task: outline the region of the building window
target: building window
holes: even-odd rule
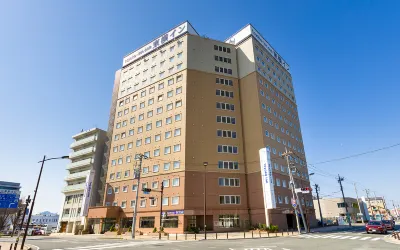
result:
[[[179,196],[174,196],[176,197],[171,197],[171,205],[178,205],[179,203]]]
[[[139,226],[141,228],[154,228],[155,217],[140,217]],[[144,206],[142,206],[142,201],[144,200],[141,200],[140,205],[141,207],[145,207],[145,199],[144,202]]]
[[[237,138],[237,136],[236,131],[224,130],[217,130],[217,137],[230,138]]]
[[[220,202],[221,206],[223,204],[240,204],[240,196],[236,195],[220,195]]]
[[[168,85],[170,85],[174,84],[174,79],[173,78],[168,80]]]
[[[167,162],[165,163],[164,164],[164,170],[167,171],[170,169],[170,164],[171,163]]]
[[[152,181],[152,189],[157,189],[158,187],[158,181],[154,181],[153,183]]]
[[[154,152],[154,157],[160,156],[160,149],[155,149]]]
[[[172,117],[167,117],[166,120],[166,124],[171,124],[172,122]]]
[[[174,104],[170,103],[168,104],[167,105],[167,110],[172,110],[173,109],[173,105]]]
[[[180,87],[176,89],[176,95],[182,93],[182,87]]]
[[[153,165],[153,173],[155,173],[159,172],[159,165]]]
[[[132,208],[135,207],[135,202],[136,204],[135,200],[132,200],[130,205]]]
[[[127,192],[128,190],[128,186],[123,186],[123,192]]]
[[[173,178],[172,181],[172,186],[176,186],[174,187],[179,186],[180,182],[180,179],[178,178]]]
[[[162,201],[162,205],[165,206],[169,205],[169,197],[163,197]]]
[[[236,124],[236,119],[235,117],[221,116],[217,116],[217,123],[235,124]]]
[[[181,114],[176,114],[175,117],[175,121],[180,121],[181,119]]]
[[[180,136],[181,134],[181,130],[182,129],[178,128],[174,130],[174,134],[175,138],[176,136]]]
[[[156,136],[155,134],[155,141],[157,142],[161,140],[161,134],[157,134]]]
[[[107,190],[107,194],[112,194],[112,188],[110,186]]]
[[[169,179],[165,179],[164,181],[163,179],[163,186],[165,187],[169,187]]]
[[[235,110],[234,105],[235,104],[224,103],[218,102],[216,103],[216,107],[217,109],[228,110],[233,111]]]
[[[143,167],[142,172],[144,173],[142,174],[147,174],[149,172],[149,168],[147,167]]]
[[[178,144],[174,145],[174,152],[180,152],[181,150],[181,144]]]
[[[238,162],[230,161],[219,161],[218,164],[218,168],[221,169],[226,169],[237,170],[239,169]]]
[[[132,186],[132,191],[135,191],[133,192],[137,191],[138,186],[135,184],[133,185]]]
[[[183,77],[182,75],[178,75],[176,78],[176,82],[178,82],[182,81]]]
[[[240,226],[240,219],[239,215],[231,215],[227,214],[229,215],[219,215],[219,226],[223,228],[239,228]]]
[[[182,106],[182,102],[183,101],[179,100],[175,102],[175,107],[177,108]]]
[[[157,114],[161,114],[163,110],[163,108],[162,107],[158,107],[157,110]]]
[[[119,187],[114,187],[114,193],[119,193]]]
[[[131,162],[131,156],[126,156],[126,162],[129,163]]]
[[[150,144],[151,142],[151,137],[146,137],[145,140],[145,144]]]
[[[167,93],[167,98],[169,98],[173,96],[173,90],[169,91]]]
[[[223,186],[238,187],[240,186],[240,182],[239,178],[227,178],[222,177],[218,178],[218,180],[219,186]]]
[[[171,148],[172,147],[168,146],[164,148],[164,152],[165,156],[166,154],[170,154],[171,152]]]
[[[146,131],[150,131],[152,128],[152,124],[150,123],[146,125]]]
[[[222,153],[230,153],[237,154],[238,152],[238,148],[237,146],[225,145],[218,145],[217,148],[217,152]]]
[[[172,133],[171,131],[167,131],[166,133],[165,131],[165,139],[167,139],[171,137]]]

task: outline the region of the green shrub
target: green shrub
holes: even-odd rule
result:
[[[155,233],[157,232],[157,228],[155,226],[152,232]]]
[[[279,230],[277,225],[271,225],[269,228],[269,232],[278,232],[278,230]]]

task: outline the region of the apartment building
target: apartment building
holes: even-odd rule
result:
[[[368,210],[369,215],[373,218],[370,219],[382,220],[380,219],[388,219],[390,215],[386,207],[385,199],[382,197],[361,197],[362,201],[365,203]]]
[[[297,170],[294,176],[296,187],[309,186],[308,174],[295,97],[289,66],[250,24],[225,41],[219,41],[200,36],[189,22],[185,22],[124,57],[122,69],[116,72],[112,105],[115,109],[110,118],[113,122],[104,201],[104,207],[89,208],[89,216],[95,232],[104,232],[115,226],[125,230],[131,226],[137,191],[139,194],[136,230],[149,233],[155,227],[160,227],[160,202],[163,206],[162,225],[167,232],[182,232],[194,227],[203,229],[206,220],[207,230],[214,231],[238,230],[258,223],[276,225],[282,228],[293,228],[295,224],[294,212],[290,202],[291,192],[287,165],[281,156],[286,148],[292,152],[291,159]],[[274,186],[267,188],[263,187],[264,173],[259,151],[266,148]],[[311,194],[301,196],[301,203],[308,221],[315,225],[315,217]],[[141,166],[141,179],[139,188],[134,170],[139,168],[137,154],[143,154],[149,158],[144,159]],[[159,191],[162,183],[164,187],[164,196],[162,200],[159,192],[143,193],[143,187]],[[204,197],[206,197],[206,214],[204,214]],[[270,198],[267,202],[267,192]]]
[[[73,136],[74,142],[69,146],[72,151],[69,155],[71,162],[66,166],[67,174],[64,179],[66,185],[62,191],[65,198],[62,205],[59,220],[58,231],[66,233],[76,233],[80,225],[86,226],[86,218],[89,206],[99,205],[103,200],[105,180],[104,176],[107,171],[102,168],[104,149],[107,138],[107,132],[96,127],[82,132]]]

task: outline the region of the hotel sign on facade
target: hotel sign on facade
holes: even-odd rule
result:
[[[190,24],[189,22],[184,22],[163,35],[150,42],[144,46],[136,50],[123,58],[123,67],[131,63],[145,55],[148,54],[164,44],[188,32],[188,33],[198,35],[198,34]]]
[[[253,26],[249,24],[234,35],[227,39],[225,42],[228,43],[235,45],[239,44],[242,41],[251,35],[259,42],[260,42],[265,49],[280,63],[282,67],[283,67],[288,71],[290,70],[290,66],[283,59],[272,47],[261,35]]]

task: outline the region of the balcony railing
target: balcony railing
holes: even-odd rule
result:
[[[96,141],[97,139],[97,135],[93,135],[87,138],[83,139],[73,142],[70,146],[71,149],[76,148],[76,147],[85,145]]]
[[[77,168],[82,167],[88,166],[93,163],[93,162],[92,158],[88,159],[83,160],[68,164],[66,169],[69,170]]]
[[[78,191],[82,190],[82,192],[85,188],[86,183],[79,183],[81,184],[69,185],[65,187],[64,188],[62,192],[64,193],[69,192]]]
[[[93,154],[91,153],[95,152],[95,147],[91,147],[81,150],[70,153],[69,158],[71,159],[83,156],[90,154]]]
[[[80,179],[85,178],[90,174],[90,170],[85,170],[87,171],[84,171],[72,174],[67,175],[64,179],[65,180],[69,180]]]

